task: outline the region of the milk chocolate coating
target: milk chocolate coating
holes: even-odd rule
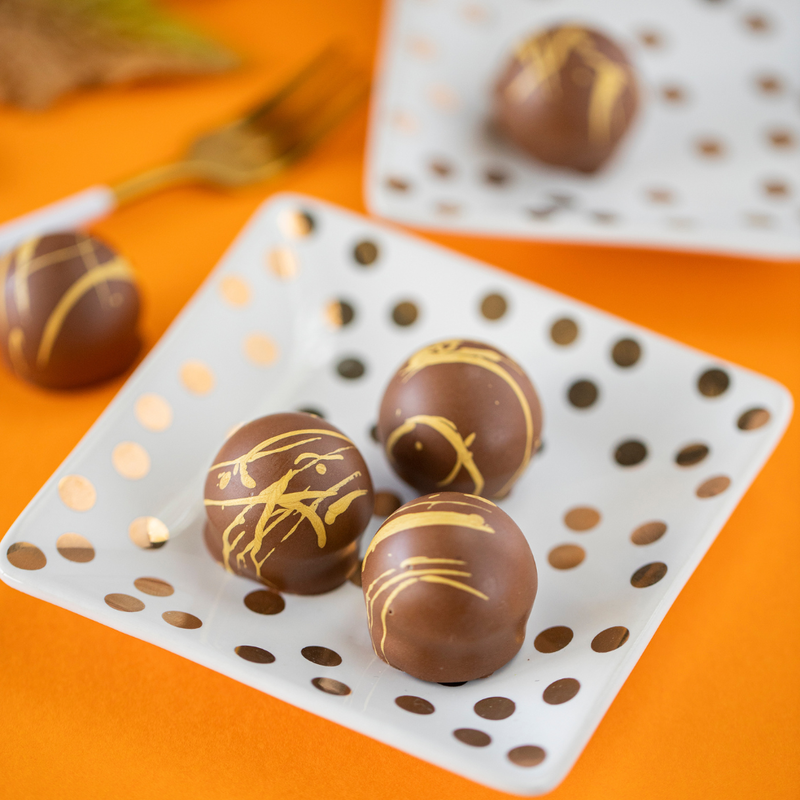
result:
[[[388,518],[375,535],[364,557],[362,579],[371,638],[376,654],[388,664],[422,680],[451,684],[488,676],[514,658],[524,641],[526,626],[537,591],[537,569],[526,538],[511,518],[491,501],[472,495],[449,492],[428,495],[406,504]]]
[[[136,327],[140,304],[133,271],[127,261],[96,237],[77,232],[64,232],[31,239],[0,259],[0,350],[12,370],[21,377],[44,387],[62,389],[88,385],[121,373],[132,364],[141,346]]]
[[[204,538],[212,556],[228,570],[289,593],[312,594],[326,592],[342,584],[358,567],[357,540],[371,519],[374,502],[372,484],[365,461],[350,439],[324,420],[307,413],[281,413],[258,418],[238,430],[222,446],[209,470],[205,486],[205,502],[208,519]]]
[[[490,345],[468,340],[448,340],[425,347],[410,357],[392,378],[382,398],[377,431],[391,465],[400,477],[423,494],[443,490],[456,491],[497,498],[505,496],[523,472],[539,445],[542,426],[542,411],[536,391],[522,368],[508,356]]]
[[[639,94],[634,69],[619,46],[596,30],[570,25],[551,28],[524,41],[517,49],[494,89],[494,115],[499,128],[514,142],[541,161],[587,173],[594,173],[610,158],[628,129],[637,111]]]

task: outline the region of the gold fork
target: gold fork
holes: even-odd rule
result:
[[[0,226],[0,254],[27,238],[59,230],[81,227],[108,214],[118,206],[169,186],[185,183],[201,183],[221,187],[234,187],[262,181],[279,173],[302,156],[367,95],[368,83],[364,70],[358,67],[338,48],[330,47],[315,58],[276,92],[240,118],[201,135],[191,144],[182,158],[110,186],[96,186]]]

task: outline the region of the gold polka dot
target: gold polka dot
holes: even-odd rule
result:
[[[698,389],[703,396],[710,397],[715,397],[724,393],[728,388],[730,384],[730,379],[727,373],[720,369],[711,369],[704,372],[698,380]]]
[[[234,649],[235,653],[241,658],[252,663],[265,664],[273,663],[275,659],[274,655],[265,649],[256,646],[248,645],[241,645]]]
[[[211,392],[215,384],[215,378],[209,367],[199,360],[191,360],[186,362],[181,366],[180,373],[180,379],[186,389],[194,394],[201,395],[205,395]]]
[[[155,432],[160,432],[165,430],[171,425],[173,417],[172,408],[166,399],[159,395],[150,393],[142,395],[137,399],[134,410],[135,415],[139,423],[148,430]]]
[[[130,480],[138,480],[146,476],[150,469],[150,458],[146,450],[136,442],[121,442],[114,449],[112,453],[112,463],[117,472],[123,477]]]
[[[417,120],[412,114],[402,111],[398,111],[393,114],[391,118],[391,124],[398,130],[406,134],[412,134],[416,133],[419,127]]]
[[[462,728],[454,731],[453,736],[463,743],[473,747],[487,747],[491,742],[491,737],[486,733],[476,729]]]
[[[183,629],[199,629],[202,625],[202,621],[194,615],[181,611],[171,610],[173,611],[167,611],[162,614],[162,619],[172,626]]]
[[[634,340],[627,337],[616,342],[612,350],[612,360],[619,366],[625,368],[631,367],[639,361],[641,354],[641,346]]]
[[[599,395],[599,391],[595,383],[589,380],[579,380],[571,385],[568,391],[567,396],[570,404],[577,408],[582,409],[590,407],[597,401]]]
[[[281,230],[287,237],[294,239],[304,238],[310,235],[316,226],[313,217],[307,212],[294,209],[284,211],[280,214],[278,223]]]
[[[407,48],[414,56],[425,59],[430,59],[435,55],[436,51],[434,44],[429,39],[418,36],[414,36],[407,39]]]
[[[278,349],[276,343],[271,338],[264,334],[260,333],[253,333],[246,338],[244,342],[244,351],[247,358],[250,362],[258,366],[268,366],[274,363],[278,357]]]
[[[379,258],[379,250],[377,246],[373,241],[365,240],[358,243],[353,250],[353,256],[356,262],[363,266],[368,266],[374,263]]]
[[[335,328],[343,327],[350,324],[355,317],[355,309],[350,303],[344,300],[334,300],[327,304],[324,311],[324,317],[330,327]]]
[[[320,690],[326,693],[339,696],[345,696],[350,694],[351,692],[350,688],[345,684],[330,678],[321,677],[312,679],[312,684]]]
[[[644,30],[639,33],[639,41],[646,47],[654,49],[660,48],[663,46],[664,42],[662,35],[653,30]]]
[[[597,634],[593,639],[591,645],[592,650],[599,653],[604,653],[613,651],[623,646],[629,640],[629,630],[623,626],[614,626],[606,629]]]
[[[131,613],[140,611],[145,608],[145,604],[139,599],[123,593],[112,593],[105,596],[104,600],[106,604],[114,610]]]
[[[537,651],[544,653],[553,653],[561,650],[567,646],[572,640],[574,635],[572,630],[566,626],[554,626],[539,633],[534,640],[534,645]]]
[[[662,87],[661,92],[663,99],[670,103],[678,104],[683,103],[686,99],[686,91],[681,87],[673,84],[669,84]]]
[[[770,412],[763,408],[754,408],[746,411],[740,416],[737,422],[737,427],[741,430],[745,431],[754,430],[762,427],[770,421],[771,417]]]
[[[349,380],[354,380],[363,376],[366,370],[363,362],[356,358],[345,358],[338,363],[336,368],[339,375]]]
[[[331,649],[321,646],[309,646],[302,648],[301,653],[305,659],[315,664],[327,667],[333,667],[338,666],[342,663],[342,659],[340,655]]]
[[[631,534],[631,540],[635,545],[642,546],[650,544],[661,538],[667,532],[667,525],[660,521],[651,521],[638,526]]]
[[[694,466],[704,460],[710,452],[709,447],[701,443],[695,443],[686,446],[679,451],[676,455],[675,460],[678,465],[682,467]]]
[[[780,150],[785,150],[793,148],[795,145],[795,138],[793,133],[787,129],[773,129],[767,135],[769,144],[773,147]]]
[[[435,709],[432,703],[422,698],[408,695],[396,697],[395,704],[402,709],[411,713],[422,715],[428,715],[434,713]]]
[[[447,215],[456,215],[460,212],[461,208],[458,204],[449,202],[441,202],[437,204],[436,209],[437,213]]]
[[[315,469],[318,474],[326,474],[327,470],[327,468],[324,464],[320,463],[316,465]]]
[[[543,762],[546,756],[545,750],[539,746],[529,745],[523,745],[512,749],[508,752],[507,756],[510,761],[516,765],[522,767],[533,767],[537,766]]]
[[[247,305],[250,300],[250,289],[248,283],[243,279],[237,276],[224,276],[219,285],[219,289],[222,296],[225,301],[232,306],[239,307]]]
[[[634,572],[630,580],[631,585],[637,588],[646,588],[659,582],[667,573],[668,569],[665,563],[659,562],[654,562],[645,565]]]
[[[272,615],[277,614],[283,611],[285,607],[285,602],[282,596],[277,592],[270,590],[256,590],[248,594],[244,599],[244,603],[248,609],[256,613],[264,615]]]
[[[766,195],[773,198],[787,198],[790,194],[790,189],[788,185],[785,181],[775,179],[764,181],[763,188]]]
[[[83,536],[77,533],[70,532],[61,535],[56,542],[57,551],[65,558],[70,561],[78,563],[86,563],[91,561],[95,555],[95,551],[91,543]]]
[[[134,519],[129,526],[128,532],[130,538],[135,545],[143,549],[156,549],[161,547],[169,540],[169,531],[166,525],[157,518],[148,516],[145,516]]]
[[[701,156],[708,158],[720,158],[724,153],[724,145],[720,140],[712,138],[701,138],[696,143],[696,149]]]
[[[574,698],[580,690],[580,683],[576,679],[570,678],[563,678],[552,683],[543,691],[543,700],[550,705],[560,705]]]
[[[397,326],[405,327],[411,325],[417,320],[418,314],[418,308],[412,301],[402,301],[396,305],[392,311],[392,319]]]
[[[769,21],[763,14],[748,14],[744,19],[744,23],[751,32],[761,34],[770,30],[771,26]]]
[[[81,512],[90,510],[94,505],[96,501],[96,491],[92,483],[86,478],[80,475],[68,475],[61,478],[58,484],[58,493],[63,503],[70,509]]]
[[[410,182],[408,180],[395,176],[391,176],[386,179],[385,184],[388,189],[398,192],[406,192],[410,190],[411,186]]]
[[[585,558],[585,551],[582,547],[572,544],[565,544],[556,547],[551,550],[548,555],[548,561],[555,569],[562,570],[566,570],[574,568],[583,562]]]
[[[134,582],[134,586],[140,591],[151,596],[162,597],[171,596],[174,592],[173,586],[166,581],[158,578],[148,577],[139,577]]]
[[[431,162],[429,166],[432,172],[437,176],[441,178],[448,177],[453,174],[454,170],[453,166],[449,162],[442,159],[436,159]]]
[[[288,280],[292,279],[297,275],[299,268],[298,260],[294,252],[289,247],[277,247],[269,251],[267,258],[268,267],[272,274],[282,280]]]
[[[443,85],[437,85],[430,88],[429,93],[429,97],[432,104],[439,109],[443,111],[453,111],[459,107],[459,98],[456,92],[450,87]]]
[[[516,708],[514,701],[504,697],[489,697],[479,701],[474,706],[474,710],[477,715],[485,719],[492,720],[501,720],[510,717],[514,712]]]
[[[757,77],[756,82],[758,89],[763,93],[769,95],[774,95],[782,93],[784,89],[783,82],[778,76],[772,75],[762,75]]]
[[[713,497],[722,493],[730,486],[731,482],[730,478],[726,476],[715,476],[705,481],[697,488],[696,493],[697,497],[704,499]]]
[[[387,517],[399,509],[402,504],[402,500],[394,493],[387,490],[375,492],[374,515],[381,517]]]
[[[669,204],[673,202],[674,198],[673,194],[670,190],[661,188],[654,188],[647,190],[647,196],[650,201],[656,204]]]
[[[550,333],[552,340],[557,344],[563,346],[568,345],[574,342],[578,335],[578,325],[571,319],[567,318],[563,318],[558,320],[552,325]]]
[[[7,551],[7,558],[10,564],[19,569],[30,571],[42,569],[46,565],[47,561],[46,557],[42,551],[36,546],[27,542],[17,542],[10,545]]]
[[[494,321],[503,317],[507,313],[508,304],[504,296],[495,292],[484,297],[480,306],[481,313],[486,319]]]
[[[581,532],[589,530],[598,525],[601,520],[601,514],[595,509],[591,507],[576,507],[569,510],[564,516],[564,523],[570,529],[577,532]]]
[[[614,459],[620,466],[627,467],[635,466],[645,460],[647,456],[647,448],[643,443],[637,440],[630,440],[620,444],[616,449],[614,455]]]

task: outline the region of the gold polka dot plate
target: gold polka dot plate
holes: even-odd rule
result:
[[[544,793],[564,778],[688,578],[782,435],[792,412],[791,396],[777,383],[508,274],[310,198],[280,194],[259,210],[207,281],[93,427],[13,526],[0,545],[0,576],[8,584],[205,665],[246,684],[495,789],[522,794]],[[484,340],[507,352],[531,374],[544,408],[543,444],[513,491],[499,503],[524,530],[539,565],[540,587],[522,649],[512,661],[489,677],[459,685],[424,683],[386,666],[371,649],[361,588],[351,580],[323,597],[281,595],[222,569],[204,549],[203,473],[230,432],[246,420],[278,410],[309,410],[346,432],[366,457],[380,501],[361,551],[390,511],[415,495],[393,473],[372,434],[384,386],[408,355],[429,342],[453,337]],[[269,254],[278,251],[294,266],[290,276],[272,268]]]
[[[597,2],[593,0],[436,0],[392,0],[385,5],[382,53],[373,94],[366,185],[368,207],[375,215],[418,227],[472,234],[590,242],[715,252],[790,260],[800,258],[800,108],[797,77],[800,73],[800,17],[795,0],[773,0],[754,4],[694,0]],[[493,123],[491,90],[515,48],[528,36],[573,19],[616,40],[635,67],[640,87],[640,109],[627,136],[603,170],[590,176],[541,164],[504,140]]]

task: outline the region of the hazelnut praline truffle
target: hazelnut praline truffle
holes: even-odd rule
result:
[[[524,641],[526,626],[537,591],[537,569],[528,542],[515,522],[491,501],[472,495],[450,492],[433,494],[410,502],[391,515],[376,533],[363,560],[362,582],[372,643],[377,655],[388,664],[422,680],[451,684],[488,676],[514,658]]]
[[[639,106],[639,93],[634,69],[621,48],[609,38],[596,30],[575,25],[564,25],[551,28],[527,39],[518,47],[495,87],[494,100],[494,116],[499,129],[518,145],[541,162],[592,174],[602,167],[612,155],[629,128]]]
[[[229,571],[257,580],[275,589],[296,594],[318,594],[341,585],[358,567],[357,539],[370,521],[374,503],[372,483],[365,461],[352,441],[334,426],[308,413],[281,413],[262,417],[243,426],[224,443],[208,471],[204,495],[208,522],[205,528],[205,542],[213,557]]]
[[[480,342],[454,339],[432,344],[413,354],[393,376],[382,398],[377,431],[391,465],[400,477],[423,494],[441,490],[450,490],[497,498],[505,496],[523,472],[540,444],[542,413],[538,396],[529,378],[516,362],[498,349]]]
[[[131,365],[141,347],[136,328],[140,304],[133,271],[128,262],[98,238],[78,232],[62,232],[31,239],[0,258],[0,350],[8,364],[18,376],[44,387],[64,389],[88,385],[121,373]]]

